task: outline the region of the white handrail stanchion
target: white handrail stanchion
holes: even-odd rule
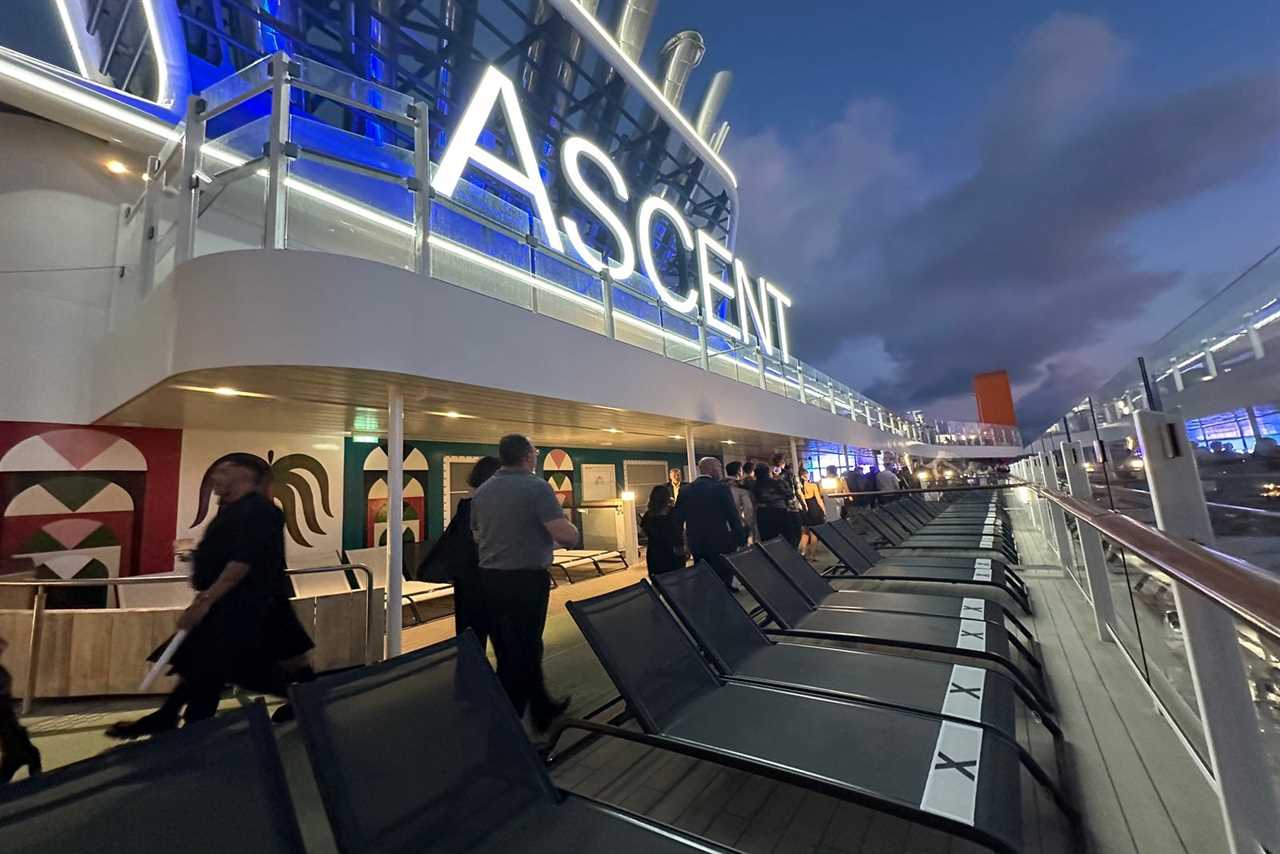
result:
[[[1097,530],[1086,524],[1077,522],[1077,531],[1081,546],[1085,573],[1093,606],[1099,639],[1104,642],[1111,642],[1112,638],[1106,626],[1115,622],[1114,606],[1107,574],[1105,555],[1100,534]],[[1070,494],[1079,500],[1090,501],[1092,497],[1091,488],[1084,466],[1082,444],[1077,441],[1060,443]]]
[[[1075,554],[1063,510],[1055,504],[1049,503],[1047,507],[1049,524],[1052,531],[1052,541],[1062,566],[1069,571],[1074,571],[1075,563]],[[1057,490],[1058,486],[1055,459],[1051,451],[1041,454],[1043,486]]]
[[[1232,854],[1256,854],[1261,848],[1280,852],[1280,816],[1241,653],[1234,614],[1185,584],[1174,581],[1174,592],[1186,653]],[[1212,546],[1214,537],[1197,467],[1182,417],[1140,409],[1132,415],[1142,453],[1158,529]]]
[[[289,115],[290,94],[289,73],[289,59],[286,53],[280,52],[272,56],[269,67],[272,79],[271,94],[271,111],[269,121],[269,135],[267,144],[268,174],[263,248],[284,249],[286,244],[287,197],[285,185],[289,169],[284,150],[290,134]]]
[[[399,655],[401,651],[403,576],[403,517],[404,399],[400,389],[393,386],[389,391],[387,439],[387,456],[388,460],[387,551],[388,566],[387,581],[387,659]]]

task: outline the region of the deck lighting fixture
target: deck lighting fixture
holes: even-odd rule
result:
[[[731,446],[736,444],[735,440],[727,439],[726,440],[722,440],[721,444],[729,445]]]
[[[226,386],[208,387],[189,385],[176,384],[171,387],[180,390],[211,394],[221,397],[232,398],[274,399],[274,395],[245,391]]]
[[[114,175],[125,175],[130,173],[128,166],[121,161],[113,158],[105,163],[105,167],[108,172]]]
[[[460,413],[454,410],[446,411],[427,411],[427,414],[447,418],[451,420],[466,419],[475,419],[477,416]]]
[[[631,490],[624,490],[620,495],[621,500],[625,502],[634,502],[636,499],[636,493]]]
[[[684,440],[685,436],[673,434],[668,437],[672,439],[675,440]]]
[[[351,436],[354,443],[367,444],[376,444],[379,440],[376,435],[362,435],[359,434]]]
[[[604,428],[603,431],[607,433],[614,434],[619,434],[624,432],[617,428],[612,427],[608,428]]]

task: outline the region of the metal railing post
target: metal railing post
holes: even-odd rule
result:
[[[1194,687],[1231,852],[1235,854],[1256,854],[1260,847],[1280,852],[1280,815],[1239,644],[1235,618],[1230,611],[1185,584],[1174,581],[1174,595]],[[1144,460],[1158,529],[1209,545],[1215,540],[1196,465],[1183,419],[1168,413],[1139,410],[1132,415]]]
[[[147,162],[146,183],[143,198],[141,237],[139,259],[141,292],[144,297],[154,288],[157,231],[156,218],[156,209],[162,182],[160,158],[150,155]]]
[[[705,371],[709,371],[709,361],[708,330],[700,318],[698,325],[699,331],[700,353],[700,362],[701,368]]]
[[[264,248],[284,249],[286,244],[287,198],[284,184],[287,177],[288,165],[285,156],[285,148],[289,134],[289,114],[290,92],[288,55],[281,51],[272,56],[268,66],[271,79],[271,107],[267,145],[268,175],[263,243]]]
[[[1099,640],[1110,643],[1112,639],[1106,628],[1108,624],[1115,624],[1115,614],[1107,572],[1105,556],[1101,537],[1097,530],[1088,525],[1077,521],[1077,533],[1080,541],[1085,573],[1093,606]],[[1084,465],[1082,442],[1074,441],[1060,443],[1068,482],[1069,493],[1074,497],[1083,501],[1092,501],[1092,491]]]
[[[39,585],[36,589],[28,651],[28,666],[25,689],[21,707],[21,714],[25,716],[31,712],[36,690],[47,594],[44,585]]]
[[[401,654],[401,642],[403,611],[403,497],[404,485],[403,469],[404,449],[404,397],[400,388],[392,386],[388,394],[387,456],[388,509],[387,550],[388,571],[387,580],[387,659]]]
[[[1075,566],[1075,554],[1063,510],[1050,502],[1047,506],[1049,523],[1052,530],[1053,543],[1064,568],[1074,572]],[[1058,489],[1055,461],[1052,452],[1043,452],[1042,457],[1042,473],[1043,485],[1054,490]]]
[[[1262,360],[1265,355],[1264,347],[1259,334],[1257,330],[1251,322],[1246,327],[1246,334],[1255,360]]]
[[[828,398],[830,406],[830,411],[832,414],[836,414],[836,408],[834,382],[828,380],[827,384]]]
[[[759,388],[763,390],[767,390],[766,370],[766,360],[764,347],[757,341],[757,364],[759,372],[758,381]]]
[[[604,309],[605,335],[611,339],[616,339],[616,327],[614,315],[612,281],[606,269],[599,272],[602,289],[602,300]]]
[[[799,394],[799,400],[802,404],[806,403],[805,379],[803,365],[797,360],[796,364],[797,368],[797,379]]]
[[[430,219],[432,190],[430,185],[429,138],[429,110],[426,101],[418,100],[412,104],[409,113],[413,120],[414,150],[413,154],[415,187],[414,192],[414,257],[415,271],[425,275],[430,273],[430,248],[429,241],[431,229]]]
[[[187,111],[184,130],[180,182],[181,201],[177,224],[178,232],[175,250],[175,266],[190,260],[194,255],[197,224],[200,207],[200,186],[197,174],[200,164],[201,151],[205,141],[206,124],[202,114],[207,104],[203,99],[193,95],[188,98]]]

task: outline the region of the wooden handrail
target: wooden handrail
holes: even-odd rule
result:
[[[1189,539],[1158,530],[1120,513],[1039,485],[1027,483],[1023,484],[1115,543],[1132,552],[1175,579],[1217,602],[1243,620],[1275,637],[1280,638],[1280,576],[1244,560],[1205,546]]]

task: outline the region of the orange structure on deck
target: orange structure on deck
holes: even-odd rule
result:
[[[977,405],[977,419],[982,422],[1012,426],[1016,424],[1012,395],[1008,375],[1004,370],[975,374],[973,387]]]

